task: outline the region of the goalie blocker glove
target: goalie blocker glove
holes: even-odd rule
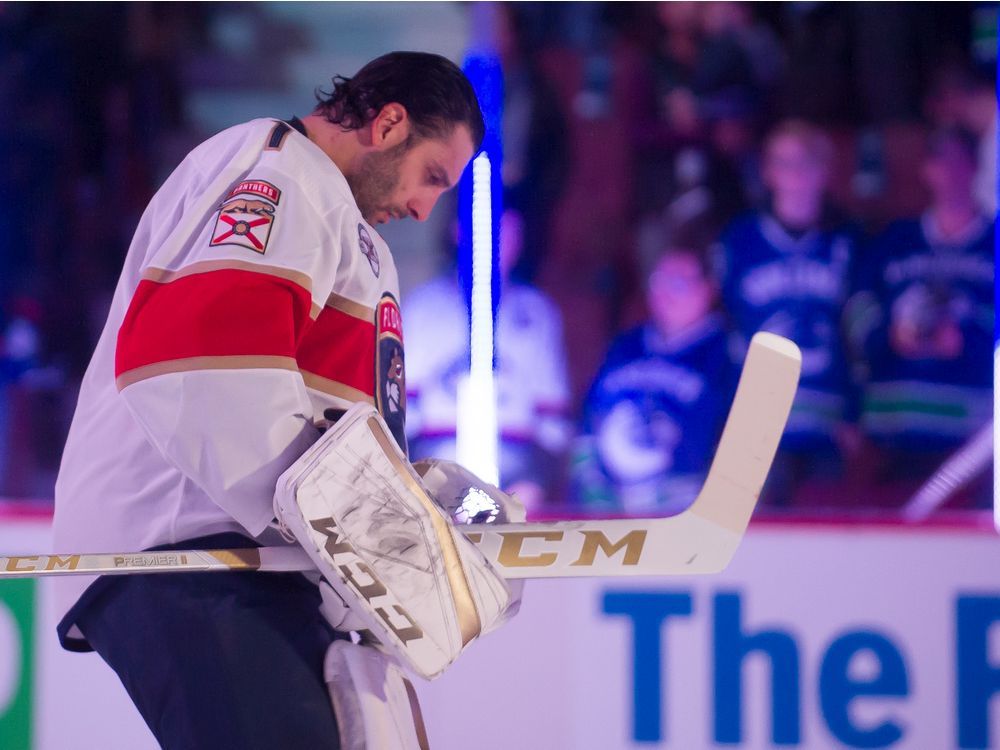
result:
[[[334,627],[361,630],[363,637],[427,680],[437,676],[477,637],[499,625],[516,610],[520,596],[455,526],[398,448],[381,416],[368,404],[356,404],[278,480],[275,497],[275,515],[303,547],[338,598],[346,604],[351,616]],[[454,487],[468,479],[452,469],[450,481],[438,465],[438,487]],[[502,497],[502,493],[477,482],[477,489]],[[337,609],[329,594],[324,609]]]

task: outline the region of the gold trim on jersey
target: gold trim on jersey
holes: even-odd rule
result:
[[[145,268],[140,278],[158,283],[170,283],[180,278],[193,275],[221,270],[242,270],[265,274],[291,281],[306,290],[312,292],[312,279],[305,273],[291,269],[271,265],[231,259],[204,261],[193,263],[177,270],[171,270],[153,267]]]
[[[353,403],[362,402],[374,405],[374,399],[362,391],[337,381],[332,380],[308,371],[300,371],[306,387],[325,394],[340,398]]]
[[[326,306],[335,309],[348,315],[359,319],[369,323],[374,323],[375,319],[375,309],[354,301],[348,298],[335,293],[331,293],[326,302]]]

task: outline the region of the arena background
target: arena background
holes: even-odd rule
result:
[[[716,76],[694,92],[696,128],[716,135],[693,140],[708,164],[732,145],[740,169],[704,178],[716,233],[740,209],[753,208],[764,136],[775,123],[796,116],[823,128],[833,147],[830,200],[871,238],[896,219],[920,215],[929,201],[920,170],[928,134],[942,125],[963,124],[976,88],[995,80],[997,12],[994,3],[755,3],[737,13],[745,58],[727,58],[712,31],[709,4],[531,3],[508,5],[444,3],[65,4],[0,3],[0,497],[0,553],[48,552],[52,489],[76,394],[137,219],[158,185],[189,149],[212,133],[249,118],[307,113],[316,88],[393,48],[435,51],[461,63],[471,49],[517,37],[512,68],[529,101],[555,119],[534,123],[531,175],[553,189],[510,193],[530,230],[518,274],[550,297],[563,320],[568,422],[578,432],[589,391],[613,337],[644,319],[649,255],[670,239],[659,219],[685,195],[676,156],[691,145],[650,101],[660,94],[664,54],[690,54]],[[925,518],[905,513],[906,502],[936,468],[924,465],[896,483],[879,484],[862,448],[836,477],[801,475],[783,500],[767,495],[730,570],[715,578],[534,583],[515,622],[477,645],[441,680],[419,686],[433,748],[831,747],[978,748],[1000,746],[999,556],[991,506],[992,460]],[[61,652],[46,583],[27,580],[0,583],[0,749],[152,748],[156,746],[115,678],[96,656]],[[450,246],[457,201],[444,201],[425,225],[407,221],[384,231],[400,269],[404,310],[408,293],[454,267]],[[577,503],[568,447],[546,497],[531,509],[536,518],[625,513],[628,509]],[[748,84],[733,70],[748,58],[760,75]]]

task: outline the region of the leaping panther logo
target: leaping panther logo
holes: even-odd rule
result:
[[[221,209],[223,213],[229,214],[246,213],[254,214],[260,216],[274,217],[275,207],[269,203],[261,200],[243,199],[234,199],[224,204]]]

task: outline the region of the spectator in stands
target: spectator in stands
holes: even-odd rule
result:
[[[974,193],[978,204],[990,218],[996,216],[998,183],[997,178],[997,106],[996,83],[992,77],[981,74],[971,80],[965,96],[961,118],[961,123],[978,137],[977,169],[974,184]]]
[[[500,480],[505,490],[516,492],[531,513],[554,495],[563,471],[566,445],[569,437],[568,394],[561,316],[553,303],[536,288],[509,280],[522,250],[523,221],[519,213],[507,209],[500,221],[500,267],[502,286],[496,333],[496,377],[500,442]],[[441,275],[413,291],[402,301],[407,343],[407,426],[411,458],[455,458],[458,390],[469,371],[469,316],[455,272]]]
[[[855,443],[847,426],[851,389],[841,336],[841,312],[848,296],[852,261],[856,243],[854,230],[836,216],[825,198],[830,175],[831,145],[823,130],[803,121],[787,121],[778,125],[766,139],[763,156],[763,179],[770,196],[766,208],[736,218],[724,232],[715,254],[723,302],[734,327],[733,356],[740,362],[753,334],[764,329],[796,341],[803,353],[802,379],[766,498],[775,505],[788,505],[805,478],[836,481],[843,473],[843,451]]]
[[[758,200],[761,194],[757,153],[757,122],[781,71],[784,55],[773,32],[754,18],[753,10],[745,3],[718,2],[705,4],[665,3],[656,4],[660,34],[633,73],[627,98],[632,113],[630,127],[633,150],[634,207],[640,257],[649,258],[671,243],[671,232],[683,225],[713,223],[720,227]]]
[[[831,126],[853,123],[856,119],[858,102],[852,91],[853,72],[851,64],[852,57],[850,26],[845,7],[830,3],[783,3],[778,6],[787,58],[786,72],[780,84],[780,101],[777,110],[782,116],[801,118]]]
[[[712,118],[717,107],[730,108],[729,102],[735,98],[756,109],[765,105],[778,81],[784,66],[784,52],[775,34],[767,25],[755,20],[753,3],[735,2],[700,3],[703,38],[692,80],[693,90],[698,100],[699,117]]]
[[[643,324],[620,335],[613,343],[585,402],[581,433],[574,446],[572,472],[573,498],[578,507],[590,511],[621,511],[641,515],[678,513],[693,502],[707,472],[732,393],[733,381],[721,316],[714,309],[718,291],[711,279],[705,253],[680,242],[661,255],[648,279],[647,296],[649,319]]]
[[[987,215],[992,216],[996,214],[997,200],[997,104],[995,76],[959,63],[954,62],[941,66],[933,75],[923,103],[924,115],[935,129],[954,127],[966,128],[978,138],[977,169],[974,185],[974,194],[977,201]]]
[[[622,99],[629,109],[626,121],[632,152],[632,210],[640,217],[663,211],[672,198],[693,184],[703,182],[708,160],[702,155],[697,103],[691,89],[695,65],[698,57],[701,10],[697,2],[661,2],[652,4],[637,4],[636,39],[628,67],[632,74],[625,78]],[[698,164],[681,153],[691,147]],[[658,241],[654,251],[658,251],[665,245]]]
[[[690,142],[659,153],[635,174],[646,174],[649,181],[658,183],[655,193],[661,203],[637,221],[637,250],[644,263],[656,258],[664,247],[672,244],[674,233],[692,225],[715,227],[716,232],[735,216],[757,203],[762,190],[757,149],[756,121],[757,113],[745,98],[735,95],[731,100],[720,94],[715,98],[712,111],[703,122],[703,140]]]
[[[929,207],[922,217],[894,222],[872,245],[848,310],[848,334],[867,371],[861,424],[880,455],[875,480],[886,487],[872,502],[898,503],[990,418],[992,406],[992,377],[994,249],[994,223],[977,204],[973,190],[976,165],[976,139],[970,132],[950,127],[931,135],[921,174],[932,198]]]
[[[505,204],[517,209],[523,218],[523,248],[516,268],[512,270],[517,278],[529,281],[533,279],[548,249],[552,211],[563,189],[569,167],[569,150],[566,136],[567,124],[554,89],[541,73],[526,42],[523,24],[516,4],[504,3],[499,5],[497,16],[496,43],[504,74],[504,102],[502,126],[503,151],[502,176]]]

